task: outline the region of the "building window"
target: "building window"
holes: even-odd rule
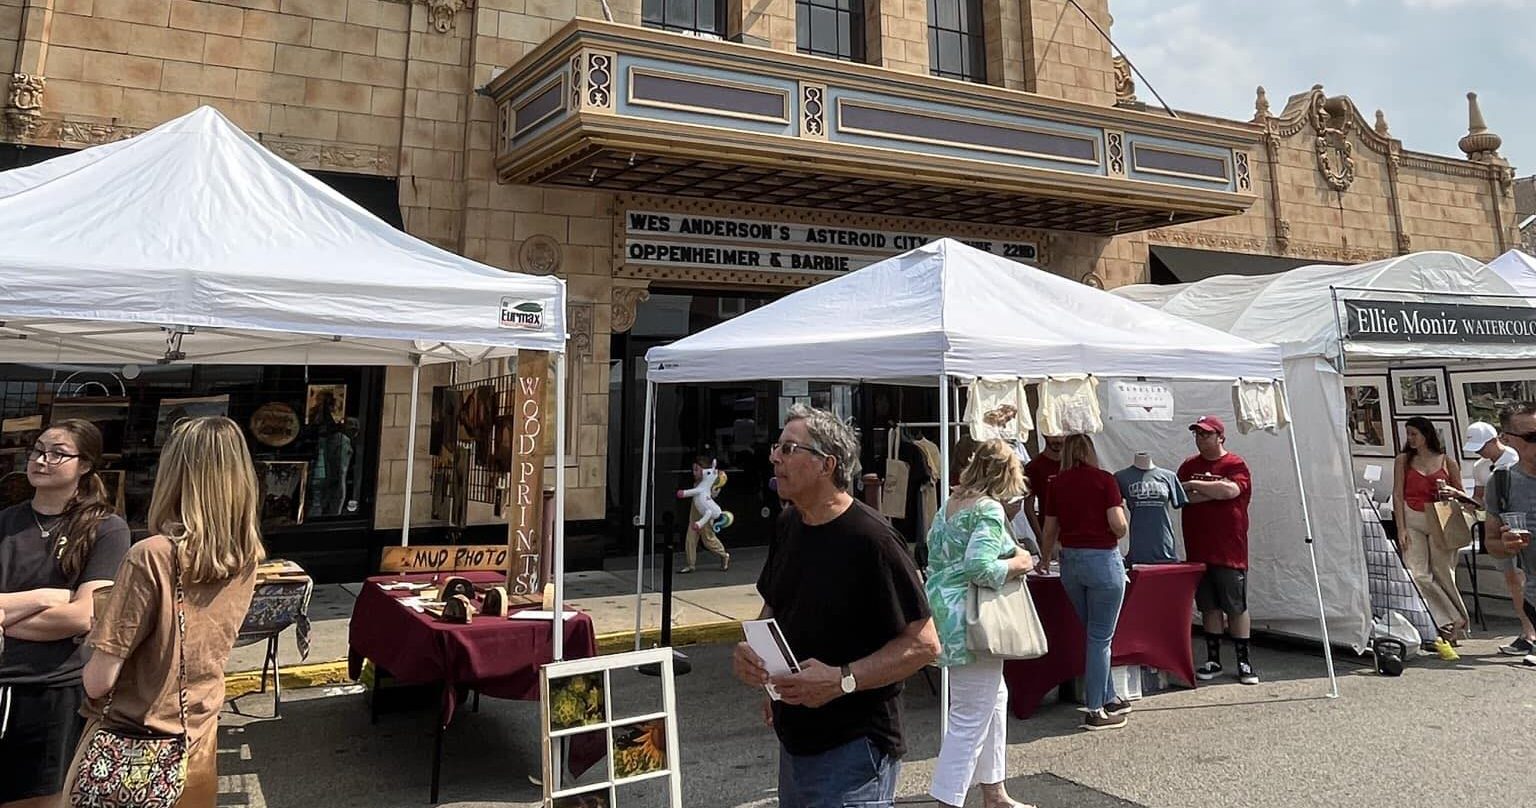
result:
[[[796,0],[797,48],[798,52],[848,61],[863,62],[865,53],[863,0]]]
[[[929,23],[930,71],[932,75],[982,83],[986,81],[986,65],[981,0],[928,0]]]
[[[723,34],[725,15],[724,0],[642,0],[642,19],[645,26],[681,33],[720,38]]]

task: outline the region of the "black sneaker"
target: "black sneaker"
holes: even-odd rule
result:
[[[1195,675],[1197,680],[1202,681],[1211,681],[1218,677],[1222,672],[1223,668],[1219,662],[1212,661],[1208,661],[1196,669]]]
[[[1260,679],[1249,662],[1244,661],[1238,663],[1238,679],[1241,684],[1248,685],[1256,685],[1260,683]]]
[[[1088,712],[1081,727],[1088,731],[1096,731],[1120,728],[1125,726],[1128,721],[1126,715],[1111,715],[1102,710]]]
[[[1117,699],[1104,705],[1102,711],[1111,716],[1119,716],[1128,715],[1132,710],[1131,704],[1124,700],[1117,698]]]
[[[1536,647],[1530,641],[1523,637],[1516,637],[1512,642],[1507,645],[1500,647],[1499,651],[1502,655],[1513,656],[1526,656],[1536,651]]]

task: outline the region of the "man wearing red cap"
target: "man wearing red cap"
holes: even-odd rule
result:
[[[1242,684],[1258,684],[1259,679],[1249,659],[1250,622],[1246,600],[1246,574],[1248,566],[1248,506],[1251,494],[1251,476],[1244,459],[1225,449],[1225,427],[1220,418],[1208,415],[1191,424],[1198,453],[1185,461],[1177,472],[1191,503],[1182,510],[1183,533],[1188,561],[1207,564],[1207,570],[1197,590],[1196,601],[1202,615],[1209,659],[1195,671],[1200,681],[1211,681],[1222,672],[1220,652],[1222,634],[1230,634],[1236,651],[1238,679]]]

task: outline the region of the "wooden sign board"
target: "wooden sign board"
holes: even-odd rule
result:
[[[546,455],[544,433],[549,425],[546,395],[549,382],[550,358],[546,352],[520,351],[518,355],[513,415],[514,429],[514,454],[509,483],[508,538],[507,549],[511,563],[508,573],[507,590],[514,595],[538,594],[542,588],[540,561],[545,542],[543,535],[543,474]]]
[[[393,573],[457,572],[470,571],[504,571],[508,569],[508,547],[497,545],[467,545],[463,546],[439,546],[387,547],[383,549],[381,572]]]

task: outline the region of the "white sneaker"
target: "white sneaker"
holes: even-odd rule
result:
[[[1529,654],[1522,658],[1522,664],[1527,667],[1536,667],[1536,654]]]

